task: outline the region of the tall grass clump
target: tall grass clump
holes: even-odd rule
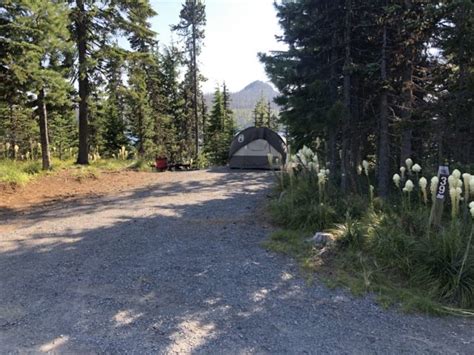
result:
[[[374,164],[365,159],[357,169],[357,193],[342,195],[333,182],[329,170],[321,165],[316,153],[304,146],[298,153],[289,156],[283,170],[277,175],[279,196],[270,205],[270,212],[275,222],[284,228],[291,237],[287,239],[295,246],[295,234],[287,231],[298,231],[301,239],[318,232],[330,232],[335,239],[332,249],[336,268],[358,282],[365,290],[375,292],[385,299],[389,298],[423,311],[474,315],[474,247],[473,243],[474,219],[474,176],[455,169],[450,176],[444,213],[440,224],[434,224],[430,217],[432,207],[435,202],[439,180],[437,176],[429,177],[425,175],[422,166],[408,159],[393,177],[393,194],[388,200],[382,200],[376,196],[372,173]],[[313,246],[307,244],[306,254]],[[278,242],[280,246],[283,241],[280,235]]]
[[[16,161],[8,159],[0,160],[0,183],[7,184],[13,186],[21,186],[27,183],[36,175],[41,171],[41,163],[34,161]]]

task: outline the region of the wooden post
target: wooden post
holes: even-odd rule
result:
[[[449,170],[449,166],[439,166],[438,175],[438,179],[439,179],[437,188],[436,193],[436,197],[433,204],[431,211],[430,217],[430,221],[429,226],[434,225],[440,228],[441,223],[444,205],[446,194],[449,188],[448,184]]]

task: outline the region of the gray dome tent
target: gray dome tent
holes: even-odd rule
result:
[[[269,163],[268,158],[268,154],[273,155],[274,167],[279,167],[286,159],[286,144],[280,135],[268,128],[262,127],[250,127],[236,134],[232,142],[229,153],[229,164],[230,168],[252,169],[268,169],[272,168]]]

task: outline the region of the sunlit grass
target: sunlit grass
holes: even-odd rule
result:
[[[0,160],[0,183],[3,183],[16,186],[22,186],[29,182],[32,178],[38,174],[41,169],[41,165],[39,163],[30,161],[26,162],[21,162],[9,160]]]
[[[89,178],[95,179],[99,177],[101,171],[120,171],[131,167],[135,162],[131,160],[107,159],[100,159],[92,162],[88,165],[82,166],[75,164],[75,159],[71,159],[61,160],[56,158],[52,158],[51,166],[51,170],[47,171],[42,171],[42,165],[40,160],[36,160],[16,161],[8,159],[4,159],[0,160],[0,183],[7,184],[13,186],[23,186],[37,177],[50,174],[54,174],[60,171],[67,170],[71,170],[71,174],[79,181]]]

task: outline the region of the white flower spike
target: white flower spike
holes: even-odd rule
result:
[[[463,173],[462,176],[464,184],[465,192],[465,197],[468,198],[469,198],[471,188],[470,187],[471,174],[467,173]]]
[[[419,180],[419,185],[422,189],[426,189],[427,185],[427,179],[425,177],[421,177]]]
[[[363,160],[362,165],[366,176],[370,175],[369,174],[369,162],[367,160]]]
[[[400,186],[400,182],[401,178],[399,174],[394,174],[392,179],[393,179],[394,184],[399,188]]]
[[[457,169],[455,169],[452,173],[452,174],[456,179],[460,179],[461,175],[461,172]]]
[[[412,171],[416,173],[422,172],[421,171],[422,169],[420,165],[419,164],[415,164],[414,166],[413,164]]]
[[[402,179],[404,179],[405,174],[406,170],[406,168],[402,166],[401,168],[400,166],[400,170]]]
[[[448,178],[448,183],[450,187],[455,187],[457,186],[456,177],[454,175],[450,175]]]

